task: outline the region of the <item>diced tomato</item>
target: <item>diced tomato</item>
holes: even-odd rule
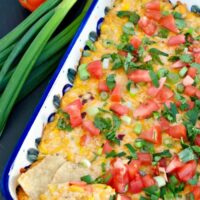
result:
[[[159,106],[152,100],[149,100],[143,104],[140,105],[134,112],[134,118],[143,119],[150,117],[154,111],[158,111],[159,110]]]
[[[197,74],[197,68],[191,67],[188,69],[187,75],[188,75],[194,79]]]
[[[128,52],[121,50],[120,51],[119,49],[118,54],[122,56],[127,57],[128,53]]]
[[[194,200],[199,200],[200,198],[200,187],[198,186],[194,186],[192,190],[194,196]]]
[[[130,181],[131,180],[133,180],[138,172],[139,172],[139,169],[141,164],[139,160],[132,160],[127,166],[128,173]]]
[[[181,139],[181,138],[186,139],[187,139],[187,136],[186,131],[187,133],[185,126],[183,124],[180,124],[176,125],[170,126],[168,130],[167,131],[168,134],[174,138]]]
[[[152,19],[156,21],[159,21],[160,20],[162,16],[160,11],[156,10],[146,9],[145,11],[145,15],[150,19]]]
[[[195,139],[195,145],[200,146],[200,134],[198,134]]]
[[[89,62],[87,69],[90,74],[93,78],[99,79],[103,76],[103,72],[102,65],[101,61],[97,60],[98,61],[94,61],[90,63]]]
[[[178,156],[173,156],[175,157],[171,160],[166,169],[166,173],[170,173],[173,172],[178,169],[184,165],[185,164],[181,162]]]
[[[150,36],[154,35],[157,29],[157,27],[156,23],[152,20],[151,20],[144,16],[145,17],[141,17],[138,23],[139,26],[145,33],[146,34]]]
[[[174,15],[166,15],[168,16],[163,16],[160,20],[160,25],[175,33],[179,33],[179,31],[176,26],[175,20],[173,16]]]
[[[131,198],[125,195],[121,194],[117,194],[117,196],[116,200],[131,200]]]
[[[189,180],[195,175],[196,171],[197,165],[196,161],[192,160],[193,161],[190,161],[185,164],[179,169],[178,168],[177,175],[180,180],[180,181],[187,182]]]
[[[144,187],[145,188],[155,185],[155,181],[151,175],[146,175],[142,177],[142,180]]]
[[[185,64],[187,63],[185,63],[180,60],[177,61],[172,64],[172,68],[181,68],[187,65]]]
[[[78,100],[76,100],[73,102],[67,105],[67,107],[63,110],[65,111],[69,114],[70,118],[70,121],[71,125],[73,128],[78,126],[82,123],[82,119],[81,112],[82,104],[79,98]]]
[[[149,153],[139,152],[137,154],[139,162],[140,160],[141,165],[151,165],[152,163],[152,155]]]
[[[135,70],[128,75],[128,78],[134,82],[134,83],[145,82],[151,82],[151,78],[149,74],[149,71],[147,70]]]
[[[98,91],[101,92],[106,91],[104,92],[109,92],[109,89],[107,85],[105,79],[104,81],[100,81],[98,85]]]
[[[129,191],[134,194],[140,193],[143,189],[144,187],[142,179],[142,177],[138,174],[135,179],[130,182],[129,185]]]
[[[194,55],[195,61],[196,63],[200,64],[200,53],[195,53]]]
[[[168,101],[168,100],[174,96],[174,95],[173,91],[169,88],[164,86],[159,92],[156,97],[156,100],[160,102],[160,103],[164,103]]]
[[[89,134],[85,134],[81,136],[80,140],[80,144],[81,146],[85,146],[88,145],[91,140],[91,136]]]
[[[157,125],[155,126],[149,130],[145,131],[143,131],[139,137],[143,139],[156,144],[161,144],[162,142],[162,140],[161,127]]]
[[[189,86],[193,84],[194,83],[194,79],[188,75],[183,79],[183,81],[182,82],[184,86]]]
[[[192,97],[190,96],[195,96],[197,89],[195,86],[189,85],[190,86],[186,86],[184,90],[184,94],[189,96]]]
[[[106,140],[103,146],[103,152],[104,154],[109,153],[113,150],[113,148],[108,140]]]
[[[159,167],[166,168],[167,164],[167,162],[166,158],[162,158],[159,162]]]
[[[93,136],[99,135],[100,134],[100,130],[94,126],[93,122],[88,120],[87,121],[83,121],[83,129],[87,131]]]
[[[117,83],[111,94],[111,101],[118,102],[121,100],[121,85],[118,83]]]
[[[162,77],[159,81],[159,87],[158,88],[154,86],[152,86],[148,89],[147,93],[149,93],[147,94],[153,97],[155,97],[163,87],[166,81],[166,77]]]
[[[171,36],[167,42],[167,45],[170,46],[174,46],[182,44],[186,43],[185,42],[185,36],[181,34],[175,36]]]
[[[189,100],[188,99],[187,103],[189,106],[188,110],[190,110],[194,108],[195,104],[193,101]]]
[[[135,49],[138,49],[141,44],[141,40],[137,37],[135,36],[131,38],[130,42]]]
[[[119,103],[115,103],[111,105],[110,109],[118,115],[121,116],[125,115],[129,113],[129,108],[128,107],[123,105]]]
[[[195,94],[198,99],[200,99],[200,90],[198,89],[197,89]]]
[[[147,9],[160,11],[160,2],[158,0],[154,0],[149,2],[145,5],[146,10]]]
[[[160,126],[163,132],[164,131],[165,131],[169,129],[170,125],[169,121],[167,120],[163,117],[161,117],[159,121]]]

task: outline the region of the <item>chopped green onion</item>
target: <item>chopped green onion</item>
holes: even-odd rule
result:
[[[178,74],[170,72],[167,74],[167,78],[170,83],[175,83],[179,82],[180,79]]]
[[[157,74],[152,70],[150,70],[149,73],[150,76],[152,81],[153,85],[158,88],[159,87],[159,83]]]
[[[122,157],[126,155],[126,153],[124,152],[116,153],[113,149],[112,151],[106,154],[106,158],[115,157]]]
[[[183,67],[179,72],[180,77],[182,77],[183,78],[186,74],[188,70],[188,68],[187,67]]]
[[[174,143],[172,139],[170,138],[165,138],[163,142],[165,146],[169,148],[173,147]]]
[[[160,197],[160,188],[158,186],[154,185],[146,188],[144,188],[145,193],[149,196],[154,195],[157,197]]]
[[[178,93],[183,93],[184,91],[184,85],[181,83],[179,83],[176,87]]]
[[[138,122],[139,123],[136,123],[134,127],[134,131],[137,135],[141,134],[142,130],[142,124]]]
[[[183,62],[187,63],[191,63],[193,59],[193,56],[189,54],[184,54],[180,56],[180,60]]]
[[[115,77],[117,75],[113,74],[109,74],[111,75],[108,75],[106,79],[106,83],[109,89],[112,90],[114,89],[116,84]]]
[[[90,55],[90,51],[86,50],[84,50],[83,53],[83,57],[89,57]]]
[[[81,64],[78,68],[78,73],[81,80],[83,80],[83,81],[88,79],[89,77],[90,79],[90,75],[88,71],[87,70],[87,64]]]
[[[136,151],[132,145],[128,143],[129,144],[125,144],[125,145],[128,149],[130,153],[131,158],[136,159],[138,158],[137,155]]]
[[[169,150],[166,150],[162,151],[163,152],[153,154],[153,160],[156,162],[160,161],[162,158],[171,158],[172,156],[172,155]]]
[[[88,184],[92,184],[94,181],[90,175],[85,175],[87,176],[84,176],[80,178],[82,182],[83,181],[86,182]]]
[[[127,22],[123,27],[123,32],[129,35],[131,35],[135,34],[134,27],[133,23],[129,22]]]
[[[87,168],[90,168],[91,166],[91,162],[89,160],[85,159],[83,159],[80,163],[81,165]]]
[[[125,116],[120,117],[122,118],[120,119],[128,125],[130,125],[132,120],[129,116],[123,115]]]
[[[86,46],[92,51],[96,51],[96,48],[94,44],[91,40],[87,40],[86,42]]]
[[[89,116],[95,116],[99,111],[98,107],[96,106],[92,106],[88,107],[86,111]]]
[[[164,28],[161,28],[158,33],[158,36],[161,38],[167,38],[169,34],[169,30]]]
[[[168,70],[164,68],[160,68],[157,73],[159,79],[163,77],[166,77],[169,71]]]
[[[102,91],[100,94],[101,99],[105,101],[106,100],[109,98],[109,94],[107,93],[108,92]]]
[[[188,148],[187,148],[181,151],[178,155],[181,161],[185,163],[186,162],[193,160],[195,160],[197,158],[192,149],[190,147]]]
[[[160,188],[166,185],[166,181],[165,181],[164,177],[160,176],[158,176],[154,177],[155,180],[159,188]]]

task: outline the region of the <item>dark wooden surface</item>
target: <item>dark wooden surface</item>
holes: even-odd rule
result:
[[[42,84],[27,97],[15,106],[9,118],[9,122],[5,129],[3,136],[0,139],[0,181],[2,174],[3,170],[11,153],[24,129],[34,110],[41,97],[43,92],[47,85],[49,80],[47,80]],[[0,38],[4,36],[8,32],[11,30],[25,18],[29,13],[24,9],[20,6],[17,0],[0,0]],[[0,192],[0,200],[3,199]]]

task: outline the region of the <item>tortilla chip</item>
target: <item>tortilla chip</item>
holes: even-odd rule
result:
[[[40,194],[44,193],[47,189],[48,184],[51,183],[52,180],[55,174],[58,169],[65,161],[64,157],[60,155],[51,155],[53,156],[48,156],[43,159],[39,164],[34,167],[30,169],[19,177],[18,182],[25,192],[30,198],[31,199],[35,200],[39,198]]]

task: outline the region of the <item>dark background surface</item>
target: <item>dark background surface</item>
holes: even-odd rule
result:
[[[18,140],[29,120],[45,89],[50,79],[50,77],[42,84],[27,97],[17,104],[10,115],[9,120],[2,137],[0,139],[0,181],[1,179],[3,170]],[[0,0],[0,38],[4,36],[8,32],[11,30],[25,18],[29,13],[29,12],[22,8],[18,2],[18,0]],[[0,191],[0,200],[3,199]]]

